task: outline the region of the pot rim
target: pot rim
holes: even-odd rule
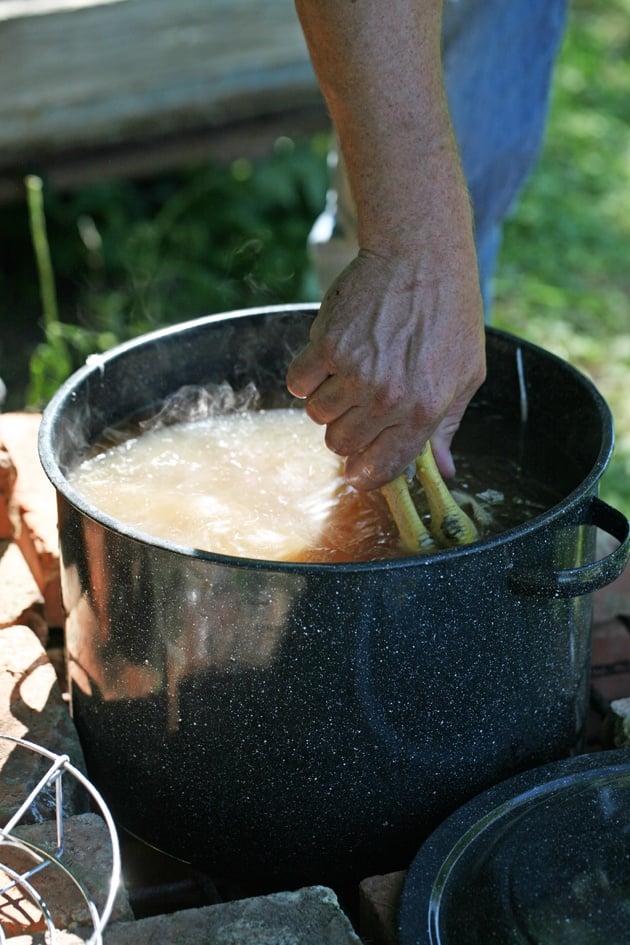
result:
[[[218,322],[262,315],[284,315],[301,312],[315,315],[319,309],[319,302],[283,305],[258,306],[194,318],[144,334],[115,346],[101,354],[90,355],[83,366],[75,371],[59,388],[43,411],[38,438],[39,458],[45,473],[59,494],[80,512],[102,526],[122,536],[173,554],[234,567],[270,571],[305,573],[350,573],[368,571],[384,571],[455,560],[495,549],[504,543],[524,538],[541,527],[542,522],[551,525],[576,513],[594,492],[612,454],[614,442],[613,419],[607,403],[590,378],[565,360],[541,347],[507,331],[490,326],[484,328],[488,335],[502,338],[555,362],[587,388],[602,418],[602,440],[596,461],[581,483],[557,504],[519,525],[462,547],[443,549],[432,553],[358,562],[295,562],[232,556],[185,546],[149,534],[120,522],[85,499],[70,483],[56,459],[52,445],[55,424],[67,401],[73,398],[75,389],[86,377],[103,370],[104,365],[149,342]]]

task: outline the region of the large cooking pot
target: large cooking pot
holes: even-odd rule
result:
[[[153,539],[108,517],[77,494],[65,476],[105,429],[152,407],[183,385],[227,380],[237,388],[253,379],[267,404],[287,405],[284,375],[292,355],[305,343],[315,306],[251,310],[208,317],[141,337],[92,360],[65,383],[43,414],[40,437],[41,461],[58,494],[62,582],[72,710],[91,777],[103,793],[120,825],[149,843],[208,872],[278,886],[317,882],[335,883],[407,866],[424,837],[459,804],[506,776],[581,750],[587,716],[592,592],[620,575],[630,552],[628,520],[597,498],[598,484],[612,451],[612,425],[608,407],[591,383],[570,366],[545,351],[496,330],[488,330],[488,379],[470,406],[456,443],[458,449],[522,462],[525,472],[552,487],[561,499],[525,524],[470,546],[422,557],[357,564],[276,563],[215,555]],[[607,558],[595,560],[596,526],[621,542]]]

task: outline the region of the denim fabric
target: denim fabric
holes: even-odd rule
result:
[[[443,19],[443,58],[445,83],[455,131],[474,208],[475,232],[481,287],[487,321],[492,307],[492,278],[501,241],[502,224],[534,164],[541,147],[546,120],[552,71],[565,24],[567,0],[445,0]],[[331,160],[331,184],[326,209],[315,223],[309,239],[309,248],[323,292],[356,253],[356,215],[342,161]]]
[[[444,75],[452,118],[473,203],[477,249],[482,290],[487,312],[491,304],[491,282],[501,238],[501,223],[509,212],[539,153],[545,126],[552,69],[565,25],[567,0],[446,0],[444,5],[443,42]]]

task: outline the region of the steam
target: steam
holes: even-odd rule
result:
[[[255,408],[260,400],[260,394],[255,384],[251,382],[237,392],[226,380],[218,384],[210,384],[205,386],[185,385],[166,399],[157,414],[150,418],[139,422],[140,429],[144,431],[185,422],[194,422],[208,419],[216,416],[244,412]]]

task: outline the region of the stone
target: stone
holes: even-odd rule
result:
[[[82,773],[86,772],[83,755],[76,730],[58,684],[56,673],[37,637],[27,626],[0,629],[0,734],[30,742],[58,755],[68,755],[70,762]],[[0,736],[0,823],[4,824],[14,814],[50,767],[51,761],[38,753]],[[55,788],[49,785],[33,800],[24,816],[24,822],[38,822],[55,818]],[[64,811],[68,815],[84,812],[87,808],[86,790],[73,778],[64,779]]]
[[[277,893],[142,919],[132,923],[111,924],[107,929],[104,938],[104,945],[147,945],[158,942],[162,945],[199,945],[202,941],[219,945],[361,945],[361,940],[355,932],[348,918],[340,907],[335,893],[327,887],[315,886],[294,891]]]

